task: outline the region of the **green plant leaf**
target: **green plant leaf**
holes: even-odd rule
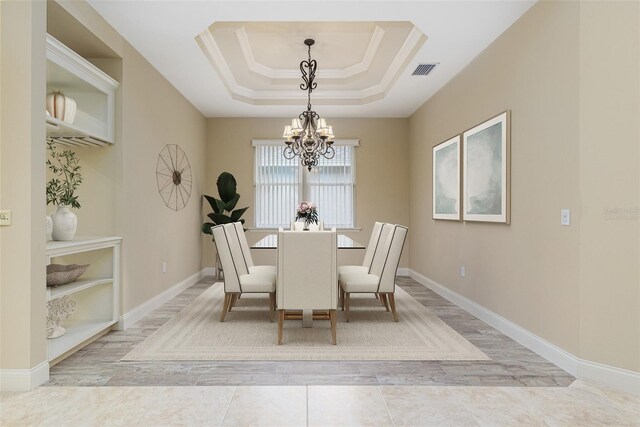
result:
[[[240,194],[236,193],[233,199],[227,202],[225,205],[224,209],[229,212],[230,212],[234,209],[238,202],[240,197]]]
[[[203,233],[207,234],[212,235],[211,227],[215,226],[216,224],[209,222],[207,222],[203,224],[201,229]]]
[[[217,201],[214,197],[206,195],[203,195],[203,196],[208,202],[212,209],[215,213],[222,213],[218,208]]]
[[[235,179],[233,175],[227,172],[222,172],[219,176],[216,183],[219,195],[222,200],[226,203],[230,202],[234,198],[236,194],[237,184]]]
[[[246,208],[235,209],[237,210],[232,211],[230,217],[232,222],[236,222],[240,220],[241,217],[248,208],[249,207],[244,207]]]
[[[225,210],[225,202],[219,199],[215,199],[216,201],[219,213],[223,214]]]
[[[223,214],[215,213],[211,213],[207,216],[217,225],[226,224],[231,222],[230,218],[227,216]]]

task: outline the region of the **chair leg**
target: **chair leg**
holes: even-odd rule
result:
[[[273,322],[273,313],[275,310],[276,303],[275,296],[275,292],[273,292],[269,294],[270,298],[270,310],[269,314],[270,322]]]
[[[376,293],[375,295],[378,300],[378,297],[381,305],[381,306],[386,307],[385,304],[384,294],[380,294]]]
[[[389,312],[389,301],[387,295],[388,294],[380,294],[381,300],[382,300],[382,304],[385,308],[386,311]]]
[[[379,299],[379,297],[378,293],[376,293],[374,294],[376,299]]]
[[[331,325],[332,341],[332,345],[336,345],[336,338],[337,334],[336,327],[336,311],[337,310],[333,309],[329,311]]]
[[[231,294],[231,296],[228,308],[228,312],[232,312],[231,311],[237,300],[239,296],[239,294],[233,293],[235,294]]]
[[[278,335],[277,344],[280,345],[282,344],[283,329],[284,315],[284,310],[280,308],[279,312],[278,321]]]
[[[345,293],[343,288],[341,287],[340,286],[341,304],[341,310],[344,311],[345,311]]]
[[[391,308],[391,309],[395,322],[399,322],[395,304],[394,293],[388,293],[387,295],[388,297]]]
[[[225,299],[224,299],[222,312],[220,320],[222,322],[224,322],[225,316],[228,310],[231,298],[231,294],[229,293],[225,293]]]
[[[350,293],[346,293],[345,291],[345,303],[346,309],[345,307],[346,313],[346,322],[349,322],[350,316]]]

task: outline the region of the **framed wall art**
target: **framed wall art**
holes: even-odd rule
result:
[[[508,224],[510,220],[509,204],[510,186],[510,111],[506,111],[463,133],[463,220],[468,221],[478,221],[504,223]]]
[[[460,203],[460,168],[461,164],[460,155],[460,135],[456,136],[433,147],[433,187],[432,191],[433,197],[433,219],[456,220],[461,220]]]

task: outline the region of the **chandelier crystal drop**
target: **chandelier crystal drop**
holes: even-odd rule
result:
[[[332,146],[334,137],[332,126],[327,125],[325,120],[312,110],[311,99],[311,93],[318,86],[314,80],[317,67],[317,61],[311,59],[311,46],[316,42],[312,39],[307,39],[303,42],[308,48],[308,60],[300,61],[300,66],[303,82],[300,86],[300,90],[307,91],[308,99],[307,110],[302,112],[297,118],[292,119],[291,125],[285,125],[283,136],[286,146],[283,152],[284,158],[291,159],[299,155],[301,164],[311,171],[312,167],[317,166],[320,156],[330,159],[334,157],[335,151]]]

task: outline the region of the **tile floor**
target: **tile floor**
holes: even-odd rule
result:
[[[570,387],[402,386],[190,386],[126,387],[41,387],[29,393],[3,393],[0,397],[0,425],[5,426],[302,426],[599,426],[640,426],[640,398],[581,381],[576,381]]]
[[[122,357],[214,282],[207,277],[127,330],[110,333],[51,368],[51,380],[44,386],[27,393],[0,393],[0,426],[103,426],[207,426],[211,425],[274,426],[422,425],[451,426],[640,426],[640,398],[583,381],[576,381],[568,374],[409,278],[400,277],[399,285],[493,359],[487,362],[409,362],[157,362],[141,363],[119,362]]]
[[[490,357],[491,361],[401,361],[361,362],[348,361],[276,362],[267,361],[209,362],[186,361],[178,362],[121,362],[120,359],[172,317],[214,282],[213,277],[207,277],[165,304],[125,331],[114,331],[97,340],[51,368],[49,386],[158,386],[269,385],[450,385],[475,386],[569,386],[575,379],[562,370],[408,277],[397,277],[398,285]]]

